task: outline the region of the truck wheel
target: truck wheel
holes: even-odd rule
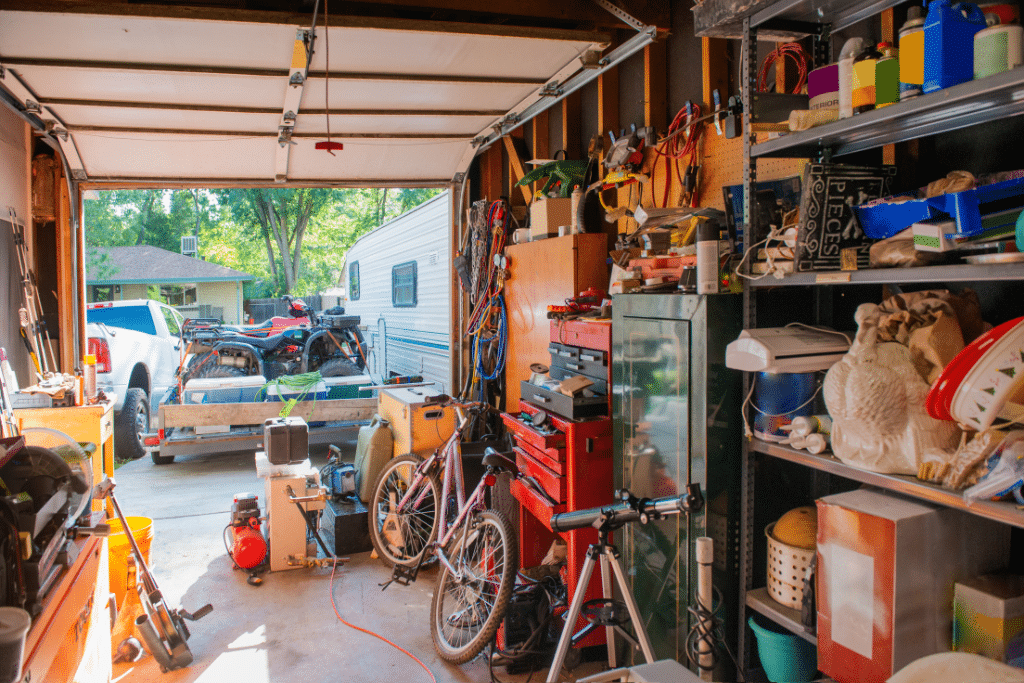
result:
[[[171,464],[174,460],[175,456],[161,456],[157,451],[151,452],[151,458],[155,465],[164,465]]]
[[[363,374],[357,365],[350,361],[343,359],[331,359],[320,366],[319,371],[322,377],[335,377],[354,376]]]
[[[131,388],[126,393],[122,409],[115,417],[115,449],[119,458],[123,460],[135,460],[141,458],[145,453],[143,439],[150,429],[149,419],[150,415],[148,397],[146,391],[140,388]]]

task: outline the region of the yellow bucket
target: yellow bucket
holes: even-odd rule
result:
[[[110,533],[108,540],[109,572],[110,591],[115,594],[118,606],[122,604],[127,591],[128,573],[128,558],[132,555],[130,543],[121,523],[118,519],[109,519]],[[147,564],[150,564],[150,548],[153,536],[153,530],[152,519],[146,517],[130,516],[125,518]],[[135,579],[138,580],[138,572]]]

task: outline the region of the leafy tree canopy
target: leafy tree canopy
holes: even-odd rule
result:
[[[304,188],[246,188],[242,189],[138,190],[116,190],[91,193],[85,202],[84,219],[88,247],[148,245],[179,253],[181,236],[198,235],[200,258],[251,274],[257,279],[245,285],[246,298],[272,297],[282,294],[312,295],[335,285],[339,280],[347,250],[362,235],[436,195],[440,190],[378,188],[350,189]]]

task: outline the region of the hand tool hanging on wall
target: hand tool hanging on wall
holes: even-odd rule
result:
[[[23,307],[19,309],[19,320],[30,352],[36,365],[36,370],[40,380],[46,379],[57,371],[56,362],[51,347],[45,321],[42,317],[42,308],[36,284],[35,275],[29,265],[28,254],[23,225],[19,225],[14,207],[10,207],[9,212],[15,247],[17,253],[21,275],[24,302]]]

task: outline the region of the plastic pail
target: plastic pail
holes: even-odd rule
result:
[[[109,520],[110,532],[108,539],[109,573],[110,589],[116,596],[118,606],[122,604],[127,591],[128,571],[128,559],[131,554],[131,546],[121,523],[118,519]],[[147,564],[150,564],[150,548],[153,536],[152,519],[138,516],[127,516],[126,520],[132,533]],[[136,581],[140,580],[136,571]]]
[[[790,632],[783,632],[764,626],[752,616],[748,619],[748,624],[755,634],[758,645],[758,653],[765,673],[769,680],[775,683],[804,682],[812,681],[817,670],[817,651],[815,645]]]

